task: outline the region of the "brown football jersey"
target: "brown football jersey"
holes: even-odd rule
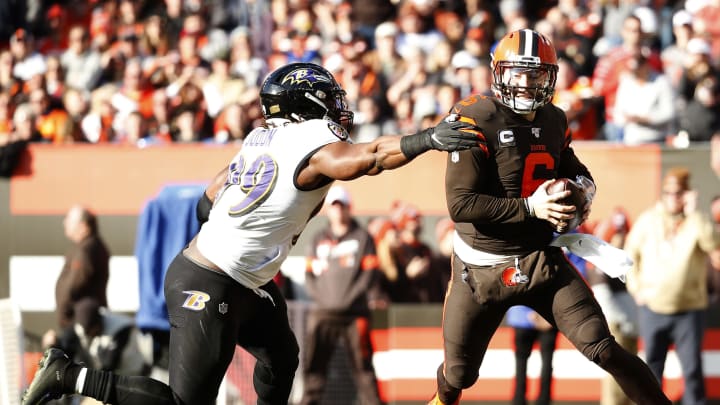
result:
[[[453,111],[471,119],[482,129],[487,142],[487,150],[477,148],[448,154],[445,185],[448,208],[452,217],[457,223],[457,232],[466,244],[478,250],[495,254],[512,255],[522,255],[546,247],[552,238],[553,229],[549,222],[530,217],[526,210],[522,199],[529,196],[546,180],[561,177],[574,178],[580,174],[592,179],[587,167],[580,162],[570,145],[571,137],[564,112],[550,103],[537,110],[534,121],[529,121],[493,98],[480,96],[471,96],[455,104]]]

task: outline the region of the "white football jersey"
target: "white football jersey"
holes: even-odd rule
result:
[[[231,161],[226,183],[217,196],[208,220],[200,229],[197,244],[199,250],[203,255],[244,286],[254,289],[270,281],[277,273],[290,250],[316,209],[322,202],[331,184],[312,191],[302,191],[297,188],[294,181],[297,169],[315,151],[324,145],[346,139],[348,133],[341,127],[331,121],[317,119],[271,128],[255,128],[244,141],[241,149]]]

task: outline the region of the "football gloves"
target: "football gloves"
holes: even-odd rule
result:
[[[441,121],[438,125],[422,130],[415,134],[404,136],[401,140],[401,149],[403,153],[408,159],[412,159],[417,156],[429,150],[435,150],[452,152],[480,146],[485,146],[485,140],[480,129],[473,124],[461,119],[460,115],[456,114],[450,114]]]

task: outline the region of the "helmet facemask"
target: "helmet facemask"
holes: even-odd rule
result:
[[[494,64],[492,89],[501,102],[517,113],[526,114],[537,110],[552,100],[557,76],[557,66],[549,64],[530,62],[521,62],[500,61]]]
[[[350,132],[352,129],[354,117],[354,113],[348,109],[348,104],[345,95],[347,94],[337,84],[337,88],[333,89],[329,94],[321,90],[313,92],[305,92],[303,97],[316,104],[319,108],[316,113],[306,114],[291,114],[298,120],[302,120],[318,118],[328,119],[340,125]]]

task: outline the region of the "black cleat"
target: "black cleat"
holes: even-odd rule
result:
[[[57,399],[66,393],[73,393],[64,391],[63,386],[65,375],[68,368],[74,364],[61,349],[51,348],[45,352],[43,357],[39,363],[39,367],[30,385],[23,395],[22,405],[39,405],[44,404],[53,399]]]

